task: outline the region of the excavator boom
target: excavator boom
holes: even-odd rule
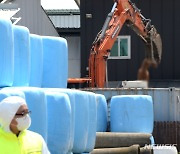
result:
[[[161,38],[153,24],[152,26],[151,24],[151,20],[150,19],[146,19],[141,13],[141,12],[131,0],[114,0],[114,4],[111,11],[108,15],[102,28],[102,29],[97,35],[93,43],[92,42],[92,47],[90,52],[89,63],[89,77],[87,78],[81,78],[77,79],[72,78],[68,79],[68,83],[82,83],[86,82],[90,83],[90,87],[93,87],[104,88],[107,78],[107,60],[110,54],[110,51],[113,46],[122,27],[125,24],[134,30],[137,35],[144,41],[146,48],[146,57],[154,63],[159,64],[161,60],[162,48],[162,43]]]
[[[107,60],[110,54],[110,51],[115,42],[118,35],[123,25],[125,24],[134,30],[139,37],[143,40],[147,48],[146,53],[146,58],[147,58],[158,64],[159,64],[161,60],[162,48],[162,43],[160,35],[157,32],[156,28],[152,25],[151,24],[151,20],[144,17],[134,3],[133,3],[129,0],[115,0],[111,11],[108,15],[102,29],[98,34],[93,43],[92,46],[90,53],[89,62],[89,78],[91,79],[90,86],[93,87],[103,88],[105,86],[107,70],[106,71],[107,65]]]

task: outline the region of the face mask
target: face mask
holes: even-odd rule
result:
[[[17,118],[16,120],[18,124],[17,125],[18,130],[21,131],[22,131],[29,128],[31,124],[31,119],[29,115],[28,114],[26,115],[25,116],[21,118]]]

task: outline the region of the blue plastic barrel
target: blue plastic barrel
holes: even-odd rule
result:
[[[90,152],[94,149],[95,145],[96,135],[97,117],[97,107],[96,98],[96,94],[91,92],[84,92],[88,94],[89,100],[86,100],[88,101],[83,103],[88,103],[89,108],[88,117],[88,134],[86,147],[84,152]]]
[[[31,125],[29,129],[42,135],[46,142],[47,140],[47,104],[45,95],[44,91],[40,88],[30,87],[7,87],[2,89],[7,90],[11,89],[13,90],[22,91],[25,95],[25,97],[29,110],[32,111],[32,114],[30,115],[32,119],[32,121]]]
[[[25,96],[23,92],[21,91],[14,90],[8,89],[4,89],[0,90],[0,101],[1,101],[7,97],[12,96],[19,96],[23,98],[25,98]]]
[[[43,65],[43,49],[42,40],[41,36],[33,34],[30,34],[30,52],[31,56],[30,61],[30,77],[29,86],[36,87],[41,87],[42,81]]]
[[[43,44],[43,61],[44,65],[43,68],[43,72],[42,87],[47,88],[65,88],[67,87],[68,69],[68,52],[67,41],[63,38],[59,37],[55,37],[45,36],[43,38],[42,36]]]
[[[86,148],[88,135],[89,120],[89,111],[88,94],[85,92],[77,90],[74,90],[75,98],[75,128],[74,141],[73,148],[72,152],[75,153],[80,153],[84,152]]]
[[[47,142],[50,152],[54,154],[64,154],[68,153],[71,136],[70,137],[71,133],[71,108],[70,101],[68,95],[63,93],[46,91],[45,94],[46,94],[47,102],[47,111],[48,119],[47,117],[48,123],[48,138]]]
[[[27,86],[29,85],[30,69],[30,43],[29,32],[28,28],[23,26],[13,25],[14,43],[14,77],[13,86]]]
[[[63,93],[67,94],[70,100],[71,110],[71,117],[70,130],[71,128],[70,135],[70,141],[69,146],[68,150],[69,148],[68,154],[71,153],[73,147],[74,139],[75,123],[75,90],[68,89],[58,88],[42,88],[46,93],[46,91],[49,92],[54,92]]]
[[[7,19],[0,18],[0,71],[0,87],[12,86],[13,82],[13,70],[14,68],[13,57],[14,59],[13,54],[14,56],[13,47],[14,49],[12,26],[11,21]]]
[[[110,127],[112,132],[135,132],[148,133],[152,133],[153,129],[154,116],[153,115],[153,106],[152,97],[147,95],[123,95],[119,96],[113,96],[110,103],[110,116],[111,122]]]
[[[106,132],[107,128],[108,115],[107,106],[107,102],[105,96],[101,94],[96,94],[97,104],[97,126],[96,131],[99,132]]]

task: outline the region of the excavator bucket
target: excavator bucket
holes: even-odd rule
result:
[[[161,61],[162,51],[162,41],[160,36],[161,35],[157,33],[157,31],[153,25],[150,31],[149,30],[150,37],[148,38],[151,38],[147,40],[146,47],[146,58],[147,58],[157,63],[158,65]]]

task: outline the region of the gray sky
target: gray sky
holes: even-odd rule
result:
[[[74,0],[41,0],[41,5],[42,5],[44,9],[78,9],[78,7],[75,2]]]

